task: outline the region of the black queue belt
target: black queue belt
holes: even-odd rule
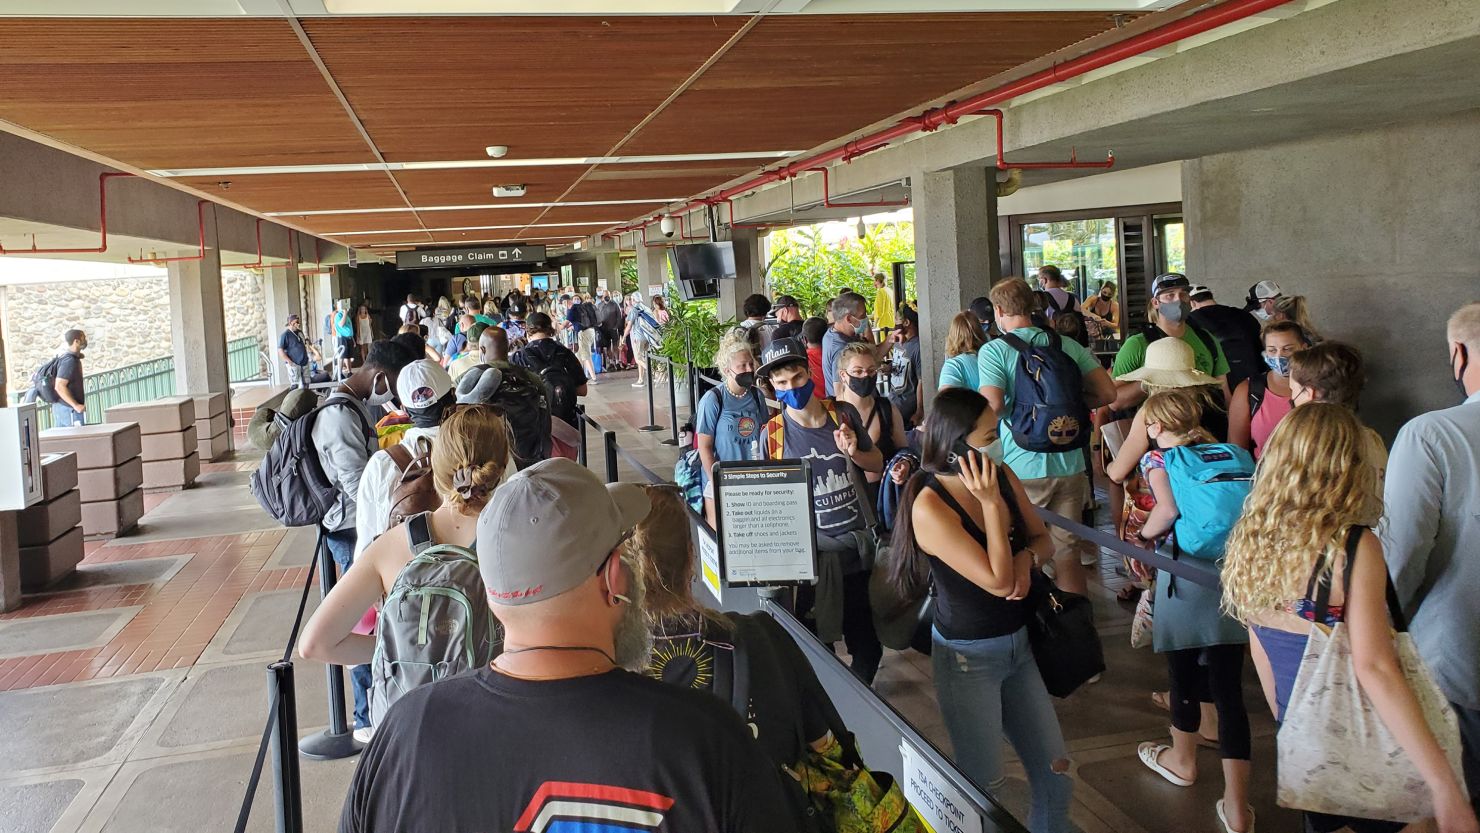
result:
[[[1221,586],[1219,573],[1202,565],[1195,560],[1180,560],[1160,552],[1133,546],[1115,536],[1040,508],[1036,508],[1037,514],[1045,523],[1062,528],[1087,541],[1126,557],[1208,588],[1218,590]]]

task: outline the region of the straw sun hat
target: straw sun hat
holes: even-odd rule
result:
[[[1180,338],[1163,337],[1147,345],[1142,368],[1116,377],[1116,381],[1136,381],[1160,387],[1177,388],[1218,384],[1217,380],[1196,368],[1193,348]]]

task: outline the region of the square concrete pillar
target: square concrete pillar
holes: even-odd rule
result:
[[[1000,278],[996,178],[992,168],[974,167],[922,173],[913,177],[913,194],[917,289],[920,316],[922,375],[928,391],[934,391],[944,357],[945,337],[952,317],[966,308],[973,298],[987,294],[991,284]],[[927,404],[934,395],[927,392]]]
[[[593,285],[593,292],[604,281],[607,289],[615,294],[621,293],[620,267],[621,256],[619,251],[596,251],[596,276]]]
[[[271,380],[286,382],[281,361],[277,353],[278,340],[289,315],[296,314],[302,316],[302,296],[297,264],[290,261],[286,266],[264,270],[265,319],[265,348],[271,359]],[[305,321],[304,333],[308,334],[309,330]]]
[[[732,229],[730,238],[734,248],[736,275],[735,281],[723,280],[719,282],[719,320],[724,321],[743,318],[741,307],[745,298],[752,294],[765,292],[763,239],[759,231],[754,229]]]
[[[636,255],[641,297],[645,300],[651,297],[655,291],[661,292],[667,281],[667,248],[644,246],[639,240]]]
[[[205,257],[201,260],[178,261],[167,264],[177,394],[186,395],[204,394],[227,390],[229,386],[222,279],[217,244],[215,206],[206,206],[205,227]]]

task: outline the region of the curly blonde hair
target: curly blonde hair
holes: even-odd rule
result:
[[[1228,539],[1222,573],[1224,610],[1243,622],[1300,596],[1312,572],[1340,545],[1340,537],[1353,525],[1373,526],[1382,512],[1376,472],[1364,455],[1367,430],[1348,408],[1333,403],[1317,402],[1292,410],[1280,422],[1266,446],[1241,518]]]
[[[465,515],[475,515],[481,510],[500,481],[508,465],[511,447],[510,429],[499,409],[489,405],[456,405],[444,419],[433,443],[431,462],[433,482],[437,493],[445,503]]]
[[[718,623],[726,621],[702,605],[692,594],[695,563],[693,537],[688,511],[677,488],[666,484],[641,486],[650,500],[651,508],[647,516],[635,527],[631,536],[623,545],[623,558],[641,576],[645,592],[644,608],[650,620],[655,622],[671,618],[697,615]]]
[[[724,334],[721,338],[714,357],[715,366],[723,376],[728,374],[731,363],[738,354],[746,354],[754,361],[756,357],[756,350],[749,338],[749,331],[744,328],[736,327]]]

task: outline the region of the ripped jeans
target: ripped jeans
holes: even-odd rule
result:
[[[1011,743],[1025,769],[1031,791],[1031,807],[1026,826],[1034,833],[1066,833],[1073,830],[1069,818],[1073,781],[1067,774],[1067,749],[1057,717],[1033,657],[1025,627],[1008,636],[973,640],[948,640],[933,630],[932,666],[939,705],[954,749],[957,766],[990,794],[1004,779],[1004,736]]]

